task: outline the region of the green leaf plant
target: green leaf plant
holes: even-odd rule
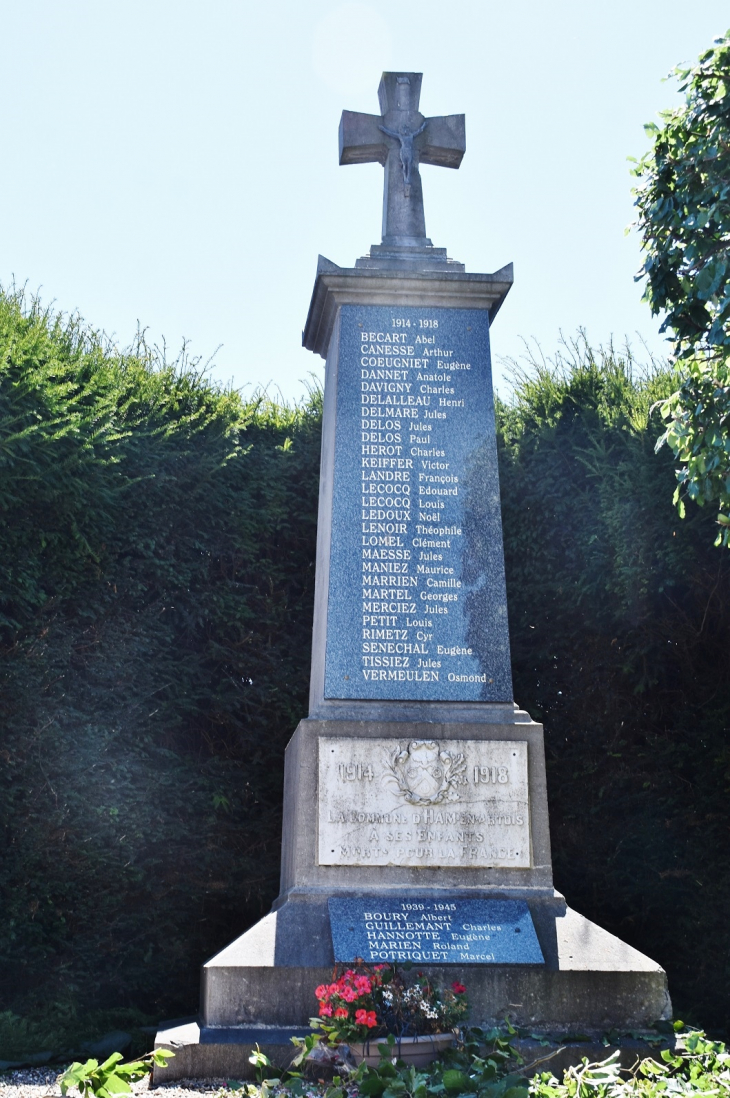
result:
[[[581,1064],[567,1069],[561,1082],[549,1073],[541,1073],[530,1082],[530,1098],[662,1098],[672,1096],[705,1094],[726,1098],[730,1093],[730,1054],[723,1043],[709,1040],[703,1031],[690,1030],[682,1034],[683,1022],[676,1022],[677,1039],[674,1050],[662,1050],[659,1060],[648,1058],[639,1061],[629,1070],[622,1070],[618,1050],[602,1062],[590,1063],[585,1057]]]
[[[667,426],[656,446],[670,445],[679,464],[674,502],[683,518],[685,496],[701,506],[711,502],[718,507],[716,545],[730,547],[730,387],[729,383],[730,357],[730,31],[703,53],[694,68],[676,68],[673,73],[686,97],[683,107],[661,113],[662,124],[645,127],[653,146],[633,170],[641,182],[634,192],[645,259],[636,279],[646,279],[644,297],[654,314],[666,313],[660,331],[673,331],[678,388],[658,406]]]
[[[95,1059],[89,1059],[85,1063],[74,1062],[60,1078],[60,1087],[62,1095],[66,1095],[70,1089],[76,1089],[83,1096],[93,1095],[97,1098],[108,1098],[131,1093],[131,1083],[136,1081],[151,1073],[155,1066],[166,1067],[168,1059],[174,1057],[174,1053],[165,1049],[155,1049],[152,1053],[133,1062],[123,1063],[123,1056],[117,1051],[101,1064]]]
[[[722,1042],[710,1040],[703,1031],[686,1029],[681,1021],[673,1023],[673,1048],[663,1050],[657,1058],[637,1059],[631,1068],[623,1067],[619,1048],[601,1061],[591,1062],[585,1056],[579,1064],[568,1067],[559,1079],[548,1070],[532,1074],[511,1042],[518,1032],[509,1023],[489,1030],[474,1027],[464,1030],[459,1045],[442,1053],[441,1058],[419,1069],[398,1059],[397,1039],[391,1034],[378,1048],[380,1060],[377,1065],[360,1064],[356,1069],[341,1063],[333,1082],[303,1083],[301,1073],[282,1071],[280,1079],[261,1079],[258,1085],[228,1082],[228,1090],[240,1090],[248,1098],[270,1098],[272,1086],[280,1096],[308,1094],[320,1098],[473,1098],[671,1098],[697,1096],[730,1097],[730,1054]],[[307,1045],[295,1039],[301,1053],[296,1062],[301,1066],[303,1055],[317,1046],[317,1034]],[[251,1060],[259,1065],[255,1053]]]

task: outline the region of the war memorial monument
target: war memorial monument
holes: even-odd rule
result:
[[[280,1064],[291,1055],[290,1035],[307,1032],[316,985],[329,980],[335,961],[416,961],[420,970],[467,984],[473,1023],[510,1018],[534,1029],[641,1027],[670,1014],[666,977],[659,965],[572,910],[553,887],[542,727],[513,703],[490,356],[490,328],[512,284],[511,264],[492,274],[469,273],[426,236],[420,164],[458,168],[465,151],[465,116],[425,117],[419,112],[421,73],[384,73],[379,87],[380,115],[343,112],[339,135],[340,164],[379,162],[384,166],[383,239],[349,269],[320,258],[302,343],[326,361],[310,708],[293,735],[286,752],[280,895],[269,914],[203,966],[200,1021],[158,1033],[157,1043],[177,1052],[162,1078],[243,1073],[255,1043]]]

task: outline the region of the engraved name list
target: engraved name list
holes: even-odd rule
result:
[[[344,306],[341,311],[325,685],[325,697],[479,701],[511,700],[511,689],[487,315],[481,310],[362,307]]]

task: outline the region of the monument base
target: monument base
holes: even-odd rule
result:
[[[172,1048],[176,1055],[166,1069],[155,1069],[156,1081],[188,1077],[251,1076],[248,1057],[257,1043],[276,1065],[286,1067],[295,1052],[289,1037],[305,1034],[317,1007],[314,988],[331,980],[335,962],[328,904],[330,897],[366,897],[385,912],[412,900],[439,903],[467,900],[520,901],[528,906],[545,963],[495,963],[427,964],[418,959],[418,969],[438,983],[462,982],[467,988],[473,1024],[500,1024],[507,1015],[515,1026],[547,1032],[637,1030],[672,1016],[666,974],[658,964],[569,908],[552,886],[542,728],[522,712],[494,712],[488,722],[466,709],[459,720],[302,720],[287,748],[285,784],[281,892],[273,911],[202,966],[201,1021],[158,1033],[155,1046]],[[326,781],[345,782],[355,807],[358,782],[378,786],[383,743],[441,745],[446,760],[463,750],[473,761],[493,749],[495,758],[524,758],[529,822],[529,861],[521,867],[500,864],[500,840],[473,849],[497,852],[497,861],[487,866],[326,864],[326,858],[339,852],[336,831],[321,850],[318,837],[330,828]],[[504,797],[516,775],[505,765],[502,786],[485,765],[485,797]],[[485,809],[484,833],[495,832],[501,819],[515,832],[518,816],[503,809]],[[334,746],[350,744],[360,767],[336,763],[333,780],[329,760]],[[505,839],[506,858],[525,851],[524,843]],[[460,785],[458,804],[471,804],[472,791]],[[422,819],[424,810],[405,801],[406,811]],[[382,813],[376,827],[396,828]],[[359,812],[345,826],[358,826]],[[471,760],[466,772],[476,781]],[[446,805],[431,811],[454,812]],[[427,850],[436,854],[438,838]],[[388,841],[384,831],[378,850]],[[343,816],[335,810],[335,825]]]
[[[247,1058],[257,1043],[276,1065],[287,1066],[295,1051],[289,1037],[305,1035],[310,1017],[316,1013],[315,986],[330,981],[334,964],[326,896],[311,895],[288,899],[203,966],[201,1015],[204,1022],[157,1033],[156,1047],[170,1047],[177,1054],[165,1069],[155,1069],[156,1082],[180,1078],[252,1074]],[[560,1030],[601,1031],[643,1028],[672,1015],[665,972],[658,964],[569,908],[556,892],[550,901],[528,901],[545,960],[545,965],[443,965],[418,968],[436,981],[461,981],[467,986],[474,1024],[500,1024],[508,1015],[513,1025],[555,1033]]]
[[[554,1026],[600,1028],[642,1027],[669,1016],[670,1006],[665,972],[658,964],[571,909],[556,892],[552,902],[528,902],[545,960],[545,965],[496,964],[418,965],[419,970],[437,982],[460,981],[467,986],[473,1023],[498,1023],[507,1013],[517,1026]],[[330,981],[334,964],[326,899],[317,895],[287,900],[203,966],[201,1012],[208,1028],[265,1025],[302,1028],[316,1012],[315,986]],[[388,901],[381,893],[378,902]]]

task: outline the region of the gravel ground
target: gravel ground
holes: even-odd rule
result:
[[[55,1065],[47,1067],[16,1070],[0,1075],[0,1098],[60,1098],[61,1092],[58,1079],[66,1067]],[[209,1079],[205,1080],[178,1080],[152,1088],[153,1092],[163,1098],[198,1098],[202,1095],[216,1095],[225,1088],[226,1079]],[[148,1077],[131,1085],[133,1095],[143,1098],[150,1089]]]

